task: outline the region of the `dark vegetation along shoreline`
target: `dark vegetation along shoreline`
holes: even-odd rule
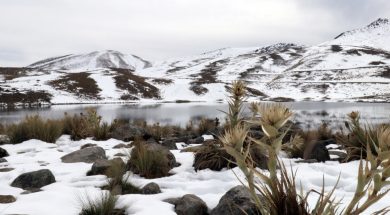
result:
[[[125,214],[124,210],[115,208],[118,195],[131,194],[150,194],[162,192],[157,184],[152,183],[141,188],[130,183],[128,171],[145,178],[156,178],[169,176],[171,169],[179,165],[170,150],[177,150],[177,143],[185,146],[181,151],[194,153],[194,171],[206,169],[217,171],[227,168],[239,167],[245,178],[243,185],[233,188],[226,195],[233,190],[240,190],[235,195],[245,194],[247,198],[233,197],[228,203],[228,209],[220,202],[215,209],[209,210],[200,198],[194,195],[164,200],[174,205],[177,214],[269,214],[273,215],[294,214],[360,214],[378,201],[389,192],[390,162],[390,124],[365,125],[360,122],[360,113],[351,111],[343,129],[332,130],[325,124],[313,129],[303,129],[291,119],[293,111],[279,103],[251,103],[250,108],[252,115],[248,117],[242,117],[243,104],[247,95],[247,90],[243,82],[234,82],[230,90],[229,109],[226,115],[226,122],[222,123],[217,119],[203,119],[196,123],[191,121],[184,127],[170,125],[152,124],[141,121],[129,121],[118,119],[109,124],[103,121],[94,109],[88,109],[83,113],[71,116],[65,113],[64,118],[55,120],[43,119],[38,115],[26,117],[22,122],[11,125],[0,125],[0,144],[17,144],[30,139],[37,139],[53,144],[60,136],[66,134],[73,140],[91,138],[98,140],[118,139],[127,143],[116,147],[128,148],[129,152],[125,160],[118,158],[110,160],[105,159],[104,150],[96,145],[84,145],[80,150],[61,157],[62,162],[86,162],[94,163],[88,175],[104,174],[109,178],[107,184],[101,188],[110,192],[104,194],[98,199],[84,198],[80,214]],[[320,197],[315,205],[309,208],[307,196],[312,193],[298,194],[294,171],[290,172],[279,159],[280,154],[293,158],[300,158],[296,162],[304,163],[323,162],[331,160],[342,163],[360,160],[358,171],[358,183],[353,198],[345,203],[345,208],[340,208],[338,197],[334,196],[337,183],[332,191],[325,193],[324,189],[315,191]],[[87,152],[91,154],[87,157],[76,157]],[[0,147],[0,152],[6,157],[8,153]],[[203,135],[213,135],[213,139],[205,139]],[[384,214],[389,211],[385,208],[377,214]],[[96,159],[85,161],[96,155]],[[17,187],[19,182],[13,182]]]

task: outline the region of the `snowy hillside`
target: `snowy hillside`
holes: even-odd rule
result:
[[[57,70],[93,70],[99,68],[118,68],[135,70],[136,69],[142,69],[146,67],[150,66],[150,63],[136,56],[132,55],[125,55],[117,51],[109,50],[99,52],[97,51],[85,54],[79,54],[77,55],[73,54],[50,58],[34,63],[27,67],[36,69]]]
[[[287,43],[281,43],[264,47],[240,48],[227,48],[192,56],[151,63],[133,55],[126,55],[116,51],[104,51],[75,55],[68,55],[46,59],[21,68],[0,68],[0,101],[4,104],[32,103],[36,102],[53,103],[96,103],[119,102],[152,102],[184,100],[193,101],[217,101],[225,99],[228,86],[234,80],[241,79],[247,83],[251,100],[294,101],[310,100],[315,101],[345,101],[390,102],[390,90],[390,22],[386,19],[379,19],[365,27],[345,32],[333,39],[311,47]]]

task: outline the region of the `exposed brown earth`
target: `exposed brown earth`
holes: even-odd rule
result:
[[[172,79],[156,78],[157,79],[152,79],[152,82],[155,84],[165,85],[172,84],[173,82],[173,80]]]
[[[89,77],[90,74],[86,72],[81,72],[79,73],[71,73],[67,74],[56,80],[50,81],[49,84],[50,85],[55,89],[65,91],[74,94],[80,98],[93,99],[100,99],[100,98],[99,94],[101,90],[98,86],[95,80]]]
[[[147,82],[145,78],[140,76],[135,75],[132,70],[127,69],[111,68],[111,69],[117,73],[113,78],[114,78],[116,86],[120,89],[128,92],[128,94],[123,95],[120,99],[127,100],[138,100],[139,98],[160,99],[160,92],[158,88],[151,84]]]
[[[31,69],[23,67],[0,67],[0,75],[4,77],[4,80],[8,81],[17,78],[22,77],[27,75],[28,71],[32,70]]]
[[[5,108],[11,108],[15,107],[16,104],[21,104],[21,105],[30,107],[37,106],[41,106],[42,103],[50,103],[52,95],[46,92],[42,91],[27,91],[29,92],[8,91],[8,92],[0,90],[0,107]]]
[[[228,60],[230,59],[225,59],[221,60],[215,61],[205,66],[205,68],[200,71],[201,72],[192,76],[192,77],[196,78],[195,81],[191,82],[190,90],[192,90],[195,94],[200,95],[204,94],[208,92],[208,89],[202,86],[204,84],[218,83],[217,76],[216,78],[217,73],[223,69],[223,65],[230,61]]]

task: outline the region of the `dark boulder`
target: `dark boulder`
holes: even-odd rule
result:
[[[191,194],[187,194],[180,198],[173,198],[165,200],[165,202],[175,205],[175,212],[179,215],[208,215],[207,211],[208,209],[206,203],[201,199],[195,195]]]
[[[4,149],[0,147],[0,158],[6,157],[9,156],[8,152]]]
[[[132,141],[136,138],[139,137],[143,137],[146,135],[146,131],[143,128],[132,125],[125,123],[127,124],[121,124],[116,127],[112,132],[111,134],[112,138],[128,142],[128,141]]]
[[[0,158],[0,163],[9,162],[4,158]]]
[[[233,188],[228,191],[220,200],[217,206],[211,211],[210,215],[224,215],[228,214],[241,215],[257,215],[261,214],[258,210],[256,205],[252,200],[251,195],[247,188],[241,185]]]
[[[204,142],[204,138],[201,136],[191,139],[190,139],[185,143],[188,144],[202,144]]]
[[[43,169],[41,170],[24,173],[17,177],[11,184],[12,187],[16,187],[28,190],[32,189],[32,190],[36,189],[40,189],[42,187],[56,182],[55,178],[51,171],[47,169]]]
[[[161,189],[160,189],[159,185],[153,182],[147,184],[141,189],[141,193],[144,194],[148,195],[152,194],[156,194],[161,193]]]
[[[84,149],[85,148],[97,146],[96,144],[88,143],[83,145],[80,147],[80,149]]]
[[[121,143],[116,145],[112,148],[114,149],[127,148],[131,148],[131,145],[128,145],[126,144]]]
[[[328,150],[323,142],[316,142],[308,145],[304,151],[304,157],[302,157],[306,160],[314,159],[318,161],[319,162],[324,162],[330,160],[330,156]]]

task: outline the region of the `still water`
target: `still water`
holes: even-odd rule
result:
[[[0,111],[0,123],[8,124],[18,122],[27,115],[31,115],[38,114],[45,118],[62,118],[65,112],[72,115],[81,113],[87,108],[96,108],[97,112],[102,116],[104,121],[110,122],[115,118],[134,120],[140,119],[151,123],[158,122],[163,124],[184,125],[190,120],[197,120],[203,117],[224,119],[225,114],[222,112],[227,110],[227,104],[221,103],[165,103],[161,104],[129,104],[79,105],[56,105],[48,108],[34,109],[24,109],[12,111]],[[284,103],[288,106],[296,113],[294,116],[296,121],[302,122],[305,126],[318,124],[324,121],[332,125],[332,127],[342,125],[346,118],[346,114],[352,111],[358,111],[361,113],[363,122],[377,123],[386,122],[390,122],[390,104],[376,103],[345,103],[311,102],[296,102],[292,103]],[[249,111],[247,107],[243,109],[246,113]]]

